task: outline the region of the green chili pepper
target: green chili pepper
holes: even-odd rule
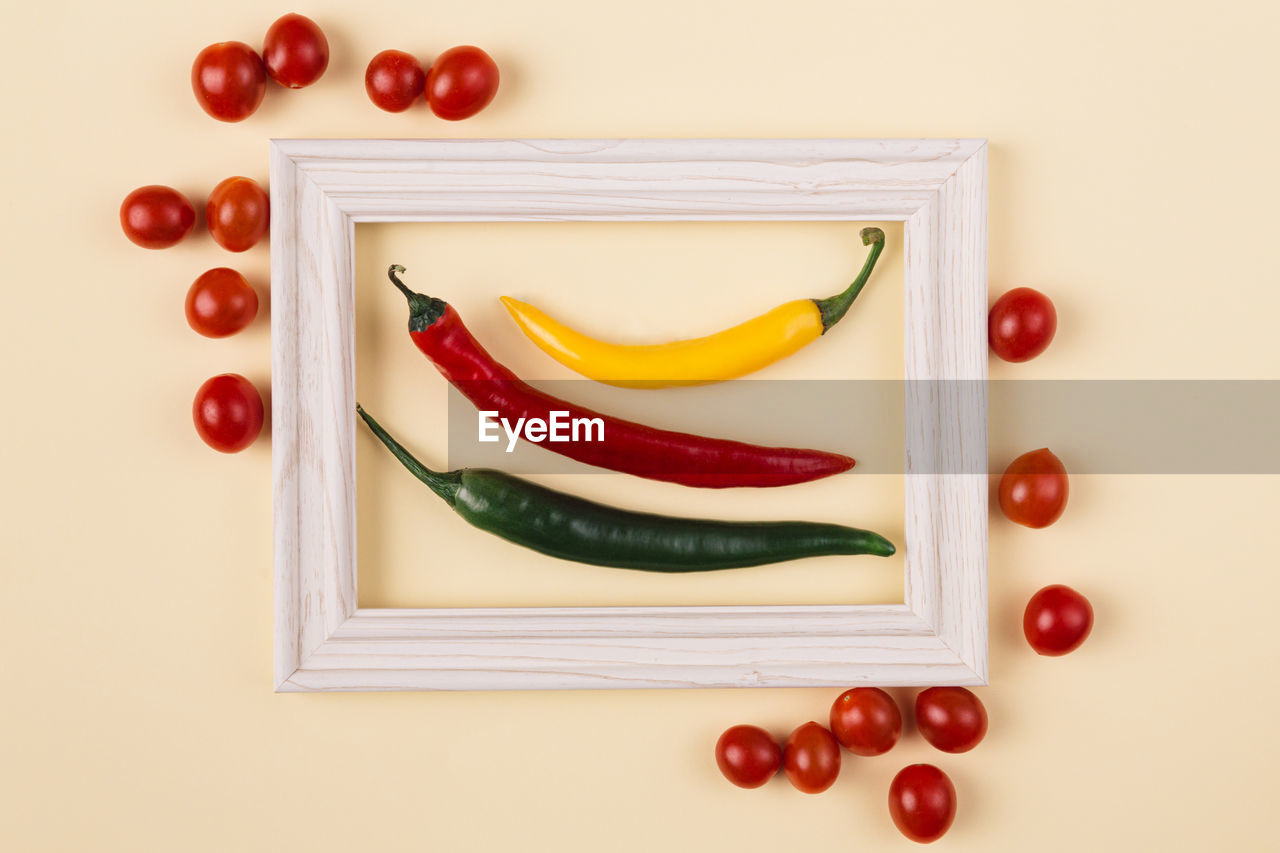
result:
[[[890,556],[896,551],[892,543],[874,532],[832,524],[795,521],[773,522],[741,522],[681,518],[622,510],[579,498],[491,469],[464,469],[446,472],[432,471],[417,460],[358,405],[357,413],[400,462],[473,526],[534,550],[559,558],[590,564],[642,570],[679,573],[745,567],[813,556],[863,554]]]

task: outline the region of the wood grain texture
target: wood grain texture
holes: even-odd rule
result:
[[[928,621],[938,635],[985,684],[987,676],[987,460],[986,149],[983,145],[938,189],[937,196],[908,219],[903,231],[906,244],[905,419],[907,546],[905,596],[908,607]]]
[[[273,142],[348,213],[362,221],[434,221],[786,219],[845,220],[854,207],[862,219],[906,219],[930,199],[982,143],[966,140],[382,140],[289,140]]]
[[[279,691],[631,687],[980,684],[987,678],[986,546],[986,144],[978,140],[273,140],[271,153],[272,233],[273,460],[275,529],[275,684]],[[372,221],[705,220],[905,220],[906,413],[905,604],[886,606],[356,610],[353,268],[354,223]]]

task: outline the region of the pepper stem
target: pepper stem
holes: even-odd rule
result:
[[[408,470],[451,506],[455,505],[457,493],[461,487],[461,471],[438,472],[428,468],[411,455],[408,450],[401,445],[373,418],[357,403],[356,411],[375,435]]]
[[[406,268],[402,265],[398,264],[392,264],[388,270],[388,276],[393,283],[407,298],[411,304],[420,296],[411,290],[399,279],[397,274],[406,272]]]
[[[861,237],[864,245],[870,245],[871,249],[857,278],[842,293],[823,299],[813,299],[819,310],[824,333],[843,318],[856,298],[867,282],[877,260],[884,248],[885,236],[881,228],[869,227],[861,230]]]
[[[408,301],[410,309],[409,329],[413,332],[419,332],[424,331],[444,314],[446,305],[442,300],[412,291],[399,279],[397,273],[404,273],[407,269],[401,264],[392,264],[388,270],[388,275],[393,284],[403,293]]]

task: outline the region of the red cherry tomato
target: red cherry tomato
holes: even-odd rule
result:
[[[794,730],[789,737],[783,750],[783,766],[787,777],[796,788],[805,793],[820,793],[828,789],[836,780],[842,762],[839,744],[829,731],[816,722],[807,722]]]
[[[1093,611],[1089,602],[1083,595],[1064,585],[1050,585],[1037,592],[1028,603],[1023,620],[1024,633],[1029,643],[1039,654],[1049,656],[1062,656],[1078,648],[1090,634],[1093,623]]]
[[[1011,362],[1024,362],[1042,353],[1050,344],[1056,331],[1057,317],[1053,303],[1047,296],[1031,288],[1020,287],[1009,291],[997,299],[989,313],[989,341],[991,349],[1003,360]]]
[[[1033,528],[1043,528],[1055,522],[1065,510],[1069,494],[1069,481],[1065,467],[1059,458],[1045,447],[1022,455],[1010,463],[1001,478],[998,491],[999,505],[1008,519],[1018,524]]]
[[[327,40],[319,26],[309,18],[295,13],[289,13],[276,20],[269,28],[265,37],[262,57],[268,75],[280,85],[295,89],[306,87],[317,81],[326,70],[329,60],[329,48]]]
[[[198,435],[213,449],[226,453],[238,452],[251,445],[261,431],[264,415],[263,404],[257,390],[247,379],[237,374],[222,374],[209,379],[198,389],[193,404],[193,418]]]
[[[916,697],[915,710],[917,727],[922,736],[937,749],[950,753],[962,753],[971,750],[984,738],[988,727],[987,715],[983,705],[976,695],[962,687],[933,687],[923,691]]]
[[[863,756],[873,756],[885,753],[895,745],[902,731],[902,717],[897,705],[889,694],[878,688],[863,687],[850,689],[839,696],[833,704],[830,713],[830,724],[831,732],[840,744],[855,754]]]
[[[231,335],[246,327],[255,318],[258,308],[258,298],[256,293],[241,274],[230,268],[221,267],[208,270],[199,276],[191,286],[186,297],[185,309],[187,320],[192,329],[206,337],[219,338]]]
[[[191,83],[197,101],[207,114],[221,121],[238,122],[254,113],[264,97],[266,74],[261,58],[245,43],[232,41],[209,45],[198,54],[192,66]]]
[[[426,78],[421,63],[410,54],[397,50],[384,50],[376,55],[368,65],[365,76],[365,85],[368,96],[377,107],[390,112],[404,112],[422,95]]]
[[[206,222],[211,235],[218,244],[229,251],[243,252],[255,245],[268,232],[270,207],[269,198],[265,190],[253,180],[245,177],[231,177],[220,182],[211,193],[206,204]]]
[[[121,226],[128,239],[137,245],[150,249],[163,249],[177,244],[192,230],[195,219],[195,212],[191,203],[182,193],[170,187],[158,185],[147,185],[134,190],[127,195],[121,204],[119,215]]]
[[[889,792],[889,810],[894,823],[903,835],[916,842],[927,843],[937,840],[951,827],[956,811],[956,793],[949,777],[937,767],[929,764],[915,764],[904,768],[893,779]]]
[[[460,120],[475,115],[493,100],[499,86],[499,72],[496,63],[486,52],[475,46],[458,46],[445,51],[433,63],[426,77],[426,95],[429,107],[436,116],[448,120]]]
[[[757,788],[769,781],[778,771],[781,764],[782,751],[775,739],[767,732],[759,727],[748,725],[737,725],[726,730],[718,739],[715,750],[717,764],[723,775],[732,783],[742,788]]]

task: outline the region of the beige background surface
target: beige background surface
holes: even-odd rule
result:
[[[1101,3],[683,3],[312,3],[299,8],[326,27],[335,59],[320,85],[297,93],[272,90],[260,113],[241,125],[215,124],[196,108],[186,83],[190,59],[208,41],[259,38],[282,8],[234,0],[206,7],[125,2],[6,4],[0,54],[6,108],[0,233],[7,265],[0,314],[5,396],[1,446],[0,847],[17,850],[648,850],[906,849],[884,811],[887,782],[904,763],[933,759],[955,778],[961,810],[944,850],[1263,849],[1269,845],[1278,746],[1275,533],[1277,477],[1094,477],[1074,479],[1070,510],[1054,528],[1032,533],[992,519],[990,737],[973,754],[942,757],[913,735],[885,758],[850,761],[831,792],[806,798],[781,781],[744,793],[718,778],[710,745],[727,724],[752,721],[782,733],[825,712],[838,690],[713,691],[277,696],[270,693],[270,443],[229,458],[204,449],[189,426],[189,398],[206,376],[234,369],[268,386],[266,318],[232,341],[205,341],[187,330],[180,311],[186,286],[203,268],[232,262],[266,288],[267,248],[232,258],[200,234],[173,251],[142,252],[119,235],[115,209],[134,185],[169,182],[198,199],[227,174],[266,178],[269,136],[982,136],[991,139],[991,293],[1025,283],[1051,292],[1060,312],[1060,336],[1045,357],[1021,367],[993,364],[992,377],[1280,378],[1272,201],[1280,190],[1268,100],[1279,19],[1272,3]],[[463,41],[485,45],[503,66],[504,86],[491,110],[462,125],[376,111],[360,91],[362,66],[376,50],[397,45],[426,55]],[[1027,595],[1048,582],[1069,582],[1093,598],[1099,625],[1083,650],[1063,660],[1040,660],[1022,644],[1017,623]],[[600,264],[609,240],[580,244],[575,263]],[[1038,445],[1029,435],[1024,446],[991,448],[995,459]]]
[[[863,428],[812,423],[803,411],[771,411],[783,401],[810,400],[824,392],[822,380],[901,379],[904,367],[902,223],[882,223],[888,246],[850,315],[814,345],[754,375],[750,393],[761,410],[745,423],[739,393],[727,386],[651,391],[618,389],[587,381],[546,356],[521,334],[497,298],[505,293],[526,298],[577,325],[620,340],[652,340],[657,333],[686,338],[708,333],[808,293],[837,293],[860,269],[867,251],[858,236],[862,223],[649,223],[369,224],[356,227],[357,399],[428,465],[455,467],[446,452],[450,447],[447,384],[407,337],[405,300],[385,276],[391,262],[406,266],[405,282],[423,292],[446,297],[493,356],[527,379],[554,381],[549,390],[583,405],[657,426],[762,443],[814,447],[849,453],[865,463],[844,475],[782,489],[687,490],[580,465],[552,475],[537,454],[529,478],[584,497],[633,509],[691,517],[813,519],[870,528],[904,545],[904,476],[863,472],[902,469],[901,413],[868,414]],[[684,575],[615,571],[562,561],[514,547],[458,520],[362,427],[357,435],[359,581],[361,606],[745,605],[902,602],[904,549],[890,558],[827,557],[734,571]],[[896,459],[867,460],[859,432],[879,426],[895,431]],[[778,391],[768,385],[814,380],[820,390]],[[454,398],[466,412],[466,436],[476,433],[475,408]],[[511,460],[487,463],[510,469]]]

